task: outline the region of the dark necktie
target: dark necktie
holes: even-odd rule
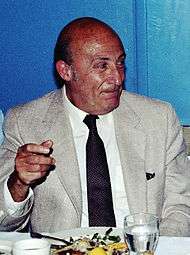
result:
[[[103,142],[98,134],[96,124],[96,119],[99,117],[95,115],[87,115],[84,120],[84,123],[88,126],[89,130],[89,134],[86,146],[86,159],[87,181],[88,208],[89,220],[89,226],[112,226],[112,227],[116,226],[115,217],[113,207],[111,187],[109,172],[106,156],[106,154]]]

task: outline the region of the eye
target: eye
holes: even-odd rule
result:
[[[98,62],[100,63],[96,63],[94,66],[94,68],[100,69],[101,70],[105,70],[106,69],[108,65],[107,62]]]
[[[117,66],[120,68],[125,68],[125,60],[123,59],[118,61],[117,62]]]

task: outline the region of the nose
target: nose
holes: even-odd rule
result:
[[[120,86],[123,82],[124,76],[124,72],[123,68],[122,70],[117,68],[117,66],[113,66],[115,67],[110,68],[110,73],[108,78],[108,82],[110,83],[114,83],[115,85]]]

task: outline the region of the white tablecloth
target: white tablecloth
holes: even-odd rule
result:
[[[158,246],[156,250],[155,255],[190,255],[190,238],[188,237],[163,237],[163,236],[159,238]],[[1,249],[1,244],[5,243],[10,243],[10,244],[18,240],[26,239],[30,238],[29,234],[13,232],[0,232],[0,247]]]
[[[154,254],[159,255],[190,255],[190,238],[188,237],[163,237],[163,236],[159,238],[158,247],[157,245],[156,253]]]

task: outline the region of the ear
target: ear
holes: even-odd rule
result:
[[[71,68],[67,63],[62,60],[60,60],[56,62],[56,69],[59,74],[63,80],[68,81],[70,81],[71,77]]]

